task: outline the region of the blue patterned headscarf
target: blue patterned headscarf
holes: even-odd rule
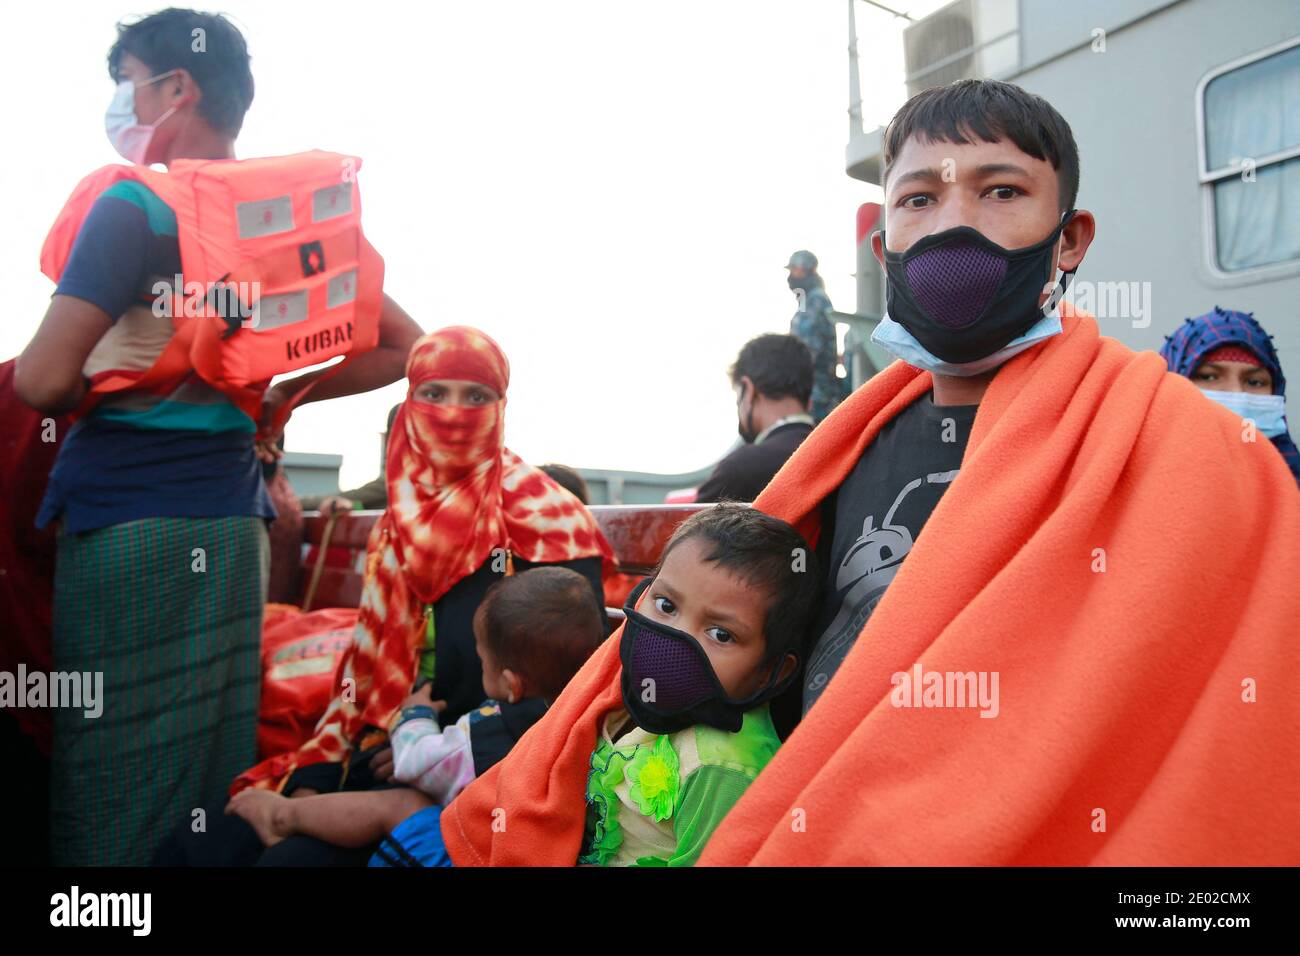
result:
[[[1271,337],[1250,313],[1224,310],[1216,306],[1211,313],[1187,320],[1165,341],[1160,351],[1171,372],[1190,378],[1209,353],[1223,346],[1238,345],[1250,350],[1270,373],[1273,381],[1273,394],[1285,396],[1286,381]],[[1288,431],[1271,439],[1300,483],[1300,453]]]

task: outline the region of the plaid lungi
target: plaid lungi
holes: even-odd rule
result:
[[[269,563],[268,537],[262,517],[150,518],[59,538],[54,590],[53,659],[55,672],[102,672],[102,715],[88,718],[82,708],[55,708],[51,779],[51,848],[53,865],[146,865],[164,835],[181,824],[198,826],[194,812],[221,798],[234,777],[256,761],[255,739],[260,691],[260,637]]]

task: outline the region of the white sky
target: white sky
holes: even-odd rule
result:
[[[880,191],[844,175],[848,96],[846,0],[676,0],[672,2],[319,2],[235,1],[221,4],[248,39],[257,92],[236,149],[242,158],[321,148],[361,155],[365,231],[387,260],[386,289],[427,331],[451,324],[475,324],[499,340],[512,364],[505,440],[527,461],[663,472],[692,471],[714,462],[735,439],[734,398],[724,372],[745,340],[766,331],[786,332],[795,304],[782,267],[796,247],[814,250],[836,308],[854,310],[854,211]],[[10,318],[0,328],[0,358],[18,353],[36,330],[53,288],[36,267],[43,235],[75,182],[94,168],[118,159],[105,137],[102,117],[114,90],[104,65],[117,20],[163,7],[57,0],[9,9],[9,35],[49,39],[15,46],[8,54],[10,79],[26,78],[11,102],[9,221],[0,238]],[[293,451],[343,453],[343,488],[373,478],[386,410],[404,395],[405,381],[375,392],[302,407],[289,423],[286,445]],[[904,99],[900,20],[860,2],[857,11],[866,127],[884,124]],[[917,17],[942,3],[899,1]]]

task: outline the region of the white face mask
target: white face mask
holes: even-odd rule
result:
[[[110,141],[120,156],[135,164],[143,164],[156,129],[177,110],[175,106],[169,109],[151,125],[138,124],[134,108],[134,91],[137,85],[129,80],[122,80],[105,115],[106,132]],[[177,72],[172,70],[141,82],[140,86],[152,84]]]
[[[1285,405],[1283,396],[1219,390],[1202,389],[1202,393],[1208,398],[1227,408],[1245,420],[1253,421],[1258,432],[1269,438],[1285,433],[1287,429],[1284,415]]]
[[[934,373],[951,376],[968,377],[981,374],[999,366],[1021,352],[1063,332],[1058,309],[1054,307],[1051,312],[1033,325],[1024,333],[993,354],[969,363],[948,363],[932,354],[900,324],[885,315],[871,335],[872,341],[909,365]]]

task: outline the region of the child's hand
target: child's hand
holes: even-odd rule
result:
[[[442,704],[442,707],[437,707],[432,699],[431,682],[426,682],[416,691],[408,696],[402,703],[402,709],[417,706],[429,706],[440,712],[446,706],[444,702],[437,702]]]
[[[371,762],[371,771],[375,780],[382,783],[387,782],[393,777],[394,769],[394,755],[391,746],[382,749],[375,754]]]

